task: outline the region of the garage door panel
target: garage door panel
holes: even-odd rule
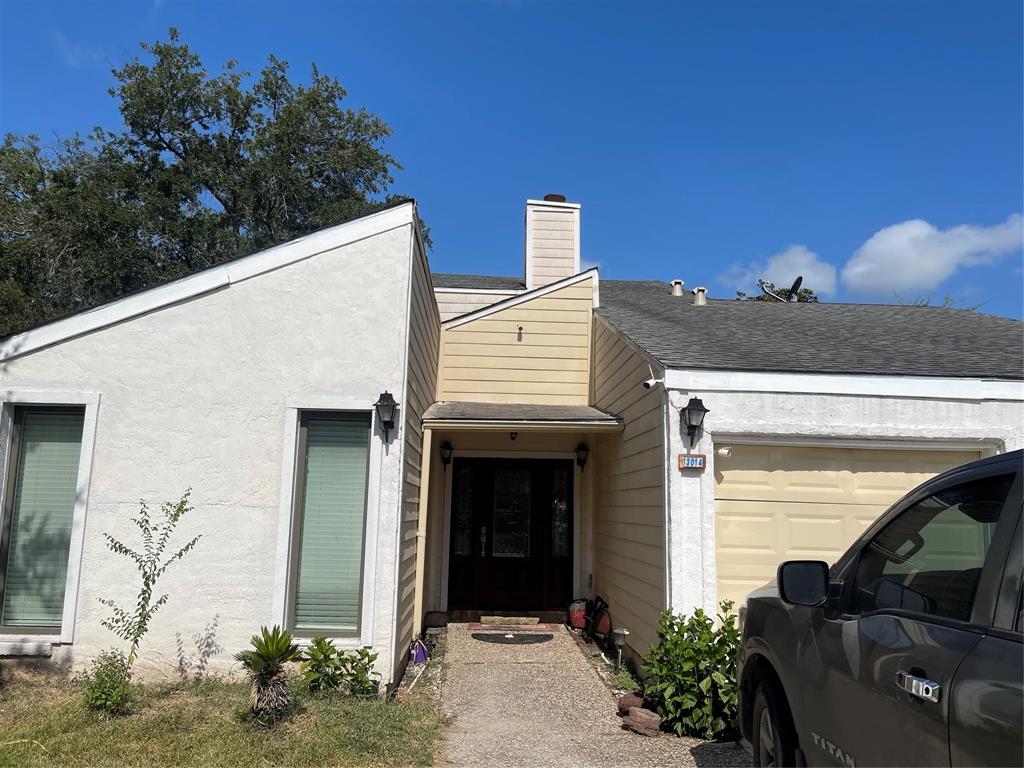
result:
[[[800,502],[810,500],[837,503],[879,504],[888,507],[912,488],[945,470],[978,458],[977,451],[942,451],[896,450],[740,445],[732,447],[731,456],[716,459],[717,498]]]
[[[716,457],[716,553],[719,599],[731,599],[739,605],[750,591],[774,579],[779,562],[789,559],[821,559],[833,563],[889,506],[914,487],[944,470],[978,458],[977,452],[836,448],[809,448],[786,446],[735,445],[729,457]]]

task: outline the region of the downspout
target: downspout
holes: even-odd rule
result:
[[[432,429],[424,427],[422,438],[422,449],[418,511],[415,572],[414,613],[413,638],[418,637],[422,631],[423,617],[423,601],[425,578],[425,553],[428,517],[431,458],[433,454],[432,447]]]
[[[662,435],[664,455],[662,480],[663,484],[664,545],[665,593],[665,609],[673,611],[672,587],[671,526],[672,521],[671,506],[671,485],[672,473],[670,425],[671,421],[671,406],[668,389],[662,384]]]

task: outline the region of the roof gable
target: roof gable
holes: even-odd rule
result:
[[[10,337],[0,343],[0,361],[6,361],[75,337],[113,325],[210,292],[228,288],[232,285],[342,246],[412,223],[416,220],[415,203],[407,202],[391,208],[330,227],[195,273],[175,281],[144,290]]]

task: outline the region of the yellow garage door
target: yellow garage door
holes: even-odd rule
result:
[[[778,564],[786,559],[820,559],[833,563],[865,529],[893,503],[911,489],[940,472],[978,458],[979,451],[957,451],[738,445],[731,445],[731,455],[715,457],[716,491],[716,537],[718,597],[741,605],[747,594],[775,577]]]

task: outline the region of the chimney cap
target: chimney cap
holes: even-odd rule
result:
[[[566,203],[566,196],[562,194],[556,193],[549,193],[544,195],[543,200],[547,202]]]

